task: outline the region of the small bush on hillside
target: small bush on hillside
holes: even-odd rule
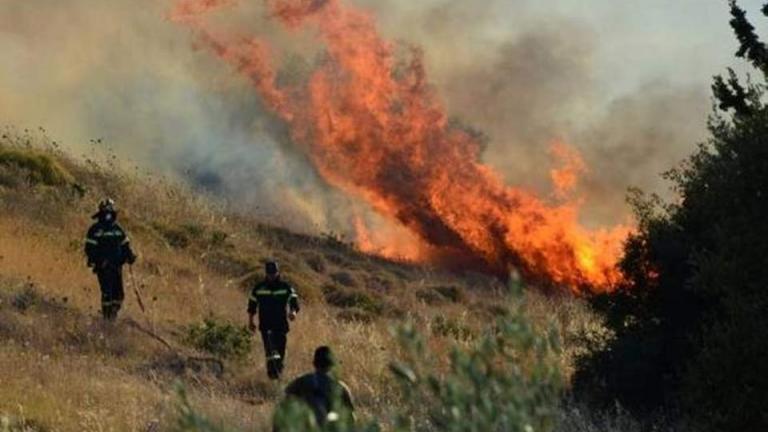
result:
[[[232,247],[227,242],[228,237],[229,239],[229,234],[220,230],[213,230],[210,234],[209,242],[211,247],[217,248],[220,247]]]
[[[455,318],[447,318],[443,315],[439,315],[434,317],[431,323],[431,327],[433,334],[452,338],[458,341],[466,341],[470,339],[474,336],[473,330],[467,325]]]
[[[24,174],[20,168],[13,166],[0,166],[0,187],[7,187],[11,189],[16,189],[23,185],[26,181]]]
[[[10,416],[0,414],[0,432],[47,432],[49,429],[32,421],[24,419],[20,419]]]
[[[205,228],[201,226],[196,224],[187,223],[180,226],[181,230],[186,233],[189,238],[196,241],[200,241],[204,237],[205,233]]]
[[[373,274],[368,274],[366,275],[364,284],[366,289],[379,293],[385,294],[390,292],[398,285],[398,281],[393,276],[387,272],[381,272]]]
[[[222,358],[226,358],[241,359],[247,356],[251,350],[251,335],[247,328],[235,326],[229,323],[221,323],[212,318],[208,318],[201,324],[192,326],[187,329],[186,342],[197,349],[207,352]]]
[[[28,309],[41,301],[41,297],[32,285],[26,285],[23,289],[15,294],[11,300],[11,304],[17,309],[22,312],[28,310]]]
[[[421,289],[415,292],[416,298],[431,306],[443,304],[446,301],[444,297],[438,293],[430,289]]]
[[[163,228],[159,230],[161,234],[168,244],[170,246],[174,248],[181,249],[185,249],[190,245],[190,241],[189,237],[183,230],[171,228]]]
[[[178,226],[170,226],[159,223],[154,223],[153,227],[172,248],[183,249],[194,246],[207,249],[231,248],[227,241],[229,236],[226,232],[219,230],[215,230],[208,232],[205,227],[195,223],[185,223]]]
[[[350,273],[345,271],[339,271],[341,272],[336,272],[330,275],[331,279],[335,282],[343,286],[348,287],[357,287],[358,283],[357,279]]]
[[[364,323],[371,323],[374,318],[371,314],[363,310],[355,308],[347,308],[339,311],[335,316],[341,321],[347,322]]]
[[[455,286],[440,286],[432,288],[440,295],[454,303],[460,303],[466,300],[466,295],[462,288]]]
[[[348,247],[342,246],[341,252],[326,252],[324,255],[326,260],[332,264],[336,265],[343,268],[347,267],[353,264],[349,257],[342,253]]]
[[[462,288],[454,286],[438,286],[422,289],[416,292],[416,297],[430,305],[442,304],[447,302],[456,303],[463,303],[466,299],[466,295]]]
[[[387,308],[387,305],[382,298],[364,291],[350,290],[329,285],[324,288],[324,294],[326,302],[331,305],[342,308],[354,308],[376,315],[380,315],[384,313]]]
[[[34,184],[42,184],[50,186],[61,186],[69,184],[73,182],[73,178],[71,174],[65,170],[62,166],[51,157],[45,154],[26,149],[10,148],[0,147],[0,167],[12,167],[20,169],[27,179]]]

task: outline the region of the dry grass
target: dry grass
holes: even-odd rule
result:
[[[55,430],[127,431],[132,430],[142,430],[147,423],[160,415],[165,404],[162,390],[150,382],[141,379],[120,368],[105,364],[96,357],[58,353],[52,355],[39,353],[14,344],[7,344],[0,349],[0,370],[5,371],[3,378],[3,390],[4,396],[0,402],[0,410],[21,418],[33,419],[36,423]]]
[[[246,287],[259,276],[263,259],[276,257],[304,300],[304,307],[289,337],[287,377],[306,372],[314,348],[320,344],[332,345],[341,361],[341,373],[352,389],[364,417],[387,415],[387,410],[396,410],[399,396],[386,368],[397,349],[389,328],[408,319],[429,336],[428,343],[437,353],[446,353],[455,344],[466,344],[493,322],[505,297],[505,287],[495,280],[477,275],[457,276],[434,269],[391,262],[362,254],[332,238],[300,235],[228,213],[212,201],[165,180],[116,167],[109,157],[100,162],[79,161],[60,153],[45,136],[7,133],[0,150],[23,152],[31,140],[35,155],[45,155],[65,174],[67,182],[52,185],[23,174],[31,168],[18,164],[0,164],[0,178],[14,178],[0,185],[0,365],[0,413],[26,420],[44,430],[79,431],[143,431],[151,421],[167,429],[173,417],[175,381],[184,382],[194,405],[220,423],[249,430],[266,430],[281,387],[265,380],[260,340],[246,362],[228,362],[221,377],[189,366],[163,346],[131,326],[133,322],[152,329],[185,353],[192,349],[182,345],[184,328],[210,315],[235,323],[245,323]],[[115,328],[103,326],[98,319],[98,289],[95,278],[86,268],[80,247],[95,203],[105,194],[116,198],[121,209],[120,221],[128,231],[141,258],[133,270],[149,310],[146,317],[140,312],[129,288],[125,308]],[[569,371],[582,328],[597,325],[580,301],[528,293],[522,301],[541,331],[554,324],[565,342],[564,369]],[[27,289],[41,299],[27,310],[14,305],[14,299]]]

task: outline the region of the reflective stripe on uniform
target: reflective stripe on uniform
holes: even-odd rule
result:
[[[275,353],[276,354],[266,356],[267,360],[277,360],[281,359],[281,356],[279,354]]]
[[[254,295],[253,294],[249,297],[249,301],[250,300],[254,302],[258,302],[258,298]]]
[[[124,245],[128,243],[129,243],[129,238],[127,237],[126,236],[122,242],[122,245]]]
[[[284,295],[288,294],[288,290],[278,290],[274,291],[268,290],[257,290],[256,293],[257,296],[277,296]]]
[[[89,244],[98,245],[98,241],[95,240],[90,238],[86,238],[85,241],[85,242]]]
[[[96,232],[95,235],[97,237],[115,237],[122,236],[123,232],[119,230],[113,230],[115,231],[110,231]]]

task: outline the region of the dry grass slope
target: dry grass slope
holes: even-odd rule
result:
[[[66,155],[42,132],[18,132],[8,129],[0,141],[0,415],[8,428],[54,431],[144,431],[154,424],[165,431],[174,415],[176,381],[185,383],[192,403],[216,422],[245,430],[266,430],[280,387],[265,379],[258,342],[246,360],[225,360],[223,371],[194,359],[203,355],[184,343],[187,328],[209,317],[239,325],[245,322],[246,289],[259,275],[263,260],[272,256],[280,261],[285,275],[296,285],[305,306],[290,335],[287,376],[297,375],[308,367],[313,348],[321,343],[333,346],[342,362],[342,377],[350,384],[363,416],[386,416],[388,410],[398,410],[399,396],[387,367],[397,349],[390,327],[407,319],[428,336],[429,347],[444,354],[454,345],[470,344],[474,336],[493,323],[508,287],[482,275],[454,275],[432,268],[388,261],[363,254],[331,236],[304,236],[233,214],[215,202],[168,180],[119,167],[109,155],[98,161]],[[98,287],[81,254],[82,239],[95,203],[105,195],[116,197],[121,211],[120,218],[141,258],[133,270],[148,307],[146,316],[140,312],[129,289],[123,314],[115,326],[103,324],[98,317]],[[580,301],[529,294],[525,298],[529,316],[542,331],[553,323],[566,345],[561,361],[566,380],[579,346],[577,335],[599,328]],[[147,329],[169,343],[170,347],[148,334]]]

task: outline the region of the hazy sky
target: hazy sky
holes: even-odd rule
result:
[[[448,28],[454,25],[462,26],[464,17],[475,23],[470,33],[463,33],[454,26],[447,36],[469,42],[474,49],[483,50],[486,46],[541,25],[569,23],[580,26],[582,31],[592,32],[595,47],[594,62],[597,82],[612,94],[641,86],[649,80],[667,80],[674,83],[699,83],[707,87],[713,75],[721,72],[727,66],[740,66],[733,56],[737,46],[729,25],[728,0],[482,0],[476,1],[454,0],[426,0],[407,6],[409,0],[358,0],[383,12],[395,5],[400,10],[408,8],[434,16],[433,27],[439,26],[442,19]],[[414,22],[403,21],[401,16],[396,15],[387,23],[389,32],[404,35],[417,42],[427,37],[432,27],[420,30]],[[763,0],[740,0],[739,4],[747,10],[759,31],[767,26],[759,12]],[[433,57],[452,53],[427,53]],[[442,15],[438,11],[452,10],[454,12]]]
[[[647,79],[665,79],[674,82],[700,82],[707,86],[713,74],[720,73],[725,66],[739,64],[732,58],[737,46],[728,23],[729,18],[727,0],[545,0],[531,3],[533,8],[543,13],[560,13],[587,23],[601,41],[596,58],[601,82],[613,89],[619,90],[637,85]],[[739,3],[752,13],[753,22],[759,24],[759,10],[762,0],[743,0]]]

